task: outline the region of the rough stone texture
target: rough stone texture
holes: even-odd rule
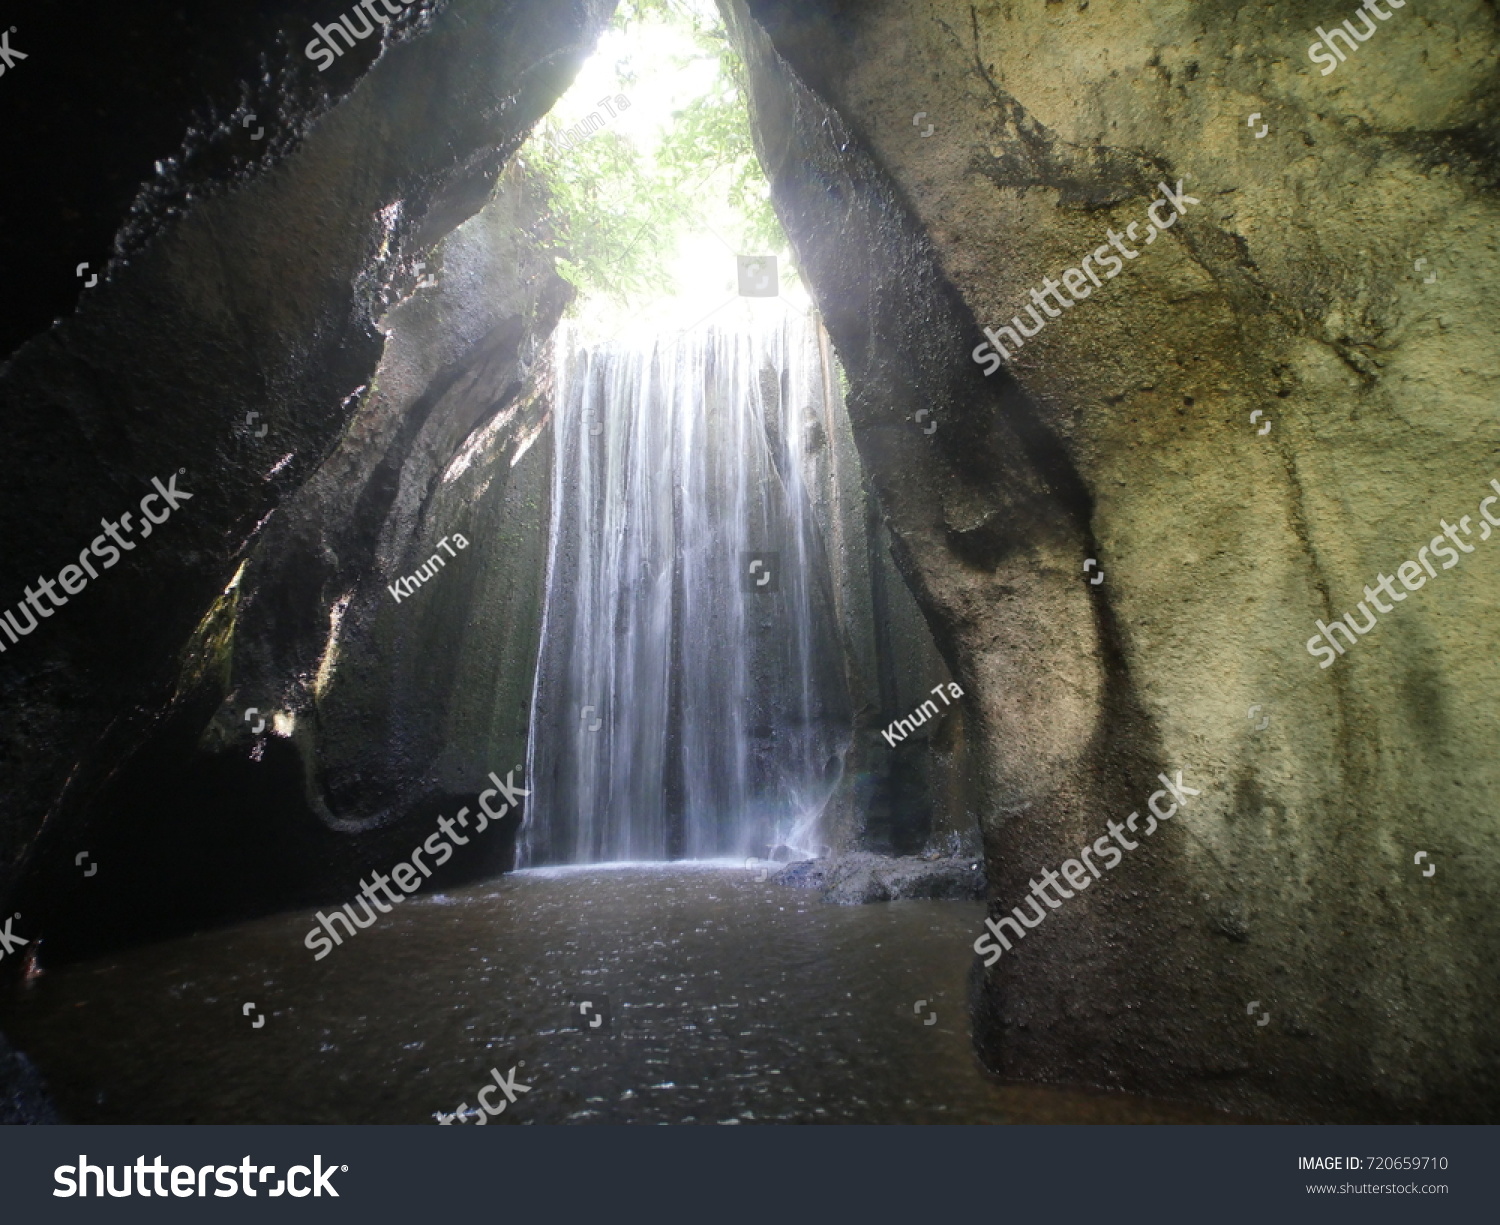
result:
[[[1008,1076],[1193,1096],[1264,1117],[1493,1121],[1499,1109],[1497,1026],[1493,732],[1500,706],[1493,544],[1413,597],[1326,672],[1303,646],[1316,625],[1354,608],[1362,590],[1490,492],[1496,310],[1496,10],[1474,0],[1437,13],[1406,6],[1329,77],[1305,57],[1314,27],[1336,19],[1324,6],[875,3],[726,2],[752,70],[758,139],[786,222],[851,381],[850,414],[907,576],[967,697],[964,719],[997,914],[1018,903],[1039,871],[1057,866],[1146,802],[1167,770],[1203,792],[1084,897],[1074,897],[976,981],[976,1041],[988,1065]],[[1114,279],[1048,325],[988,381],[970,351],[1042,285],[1145,214],[1160,183],[1181,181],[1200,202]],[[905,422],[920,405],[941,423],[929,440]],[[1252,999],[1274,1014],[1267,1028],[1246,1019]],[[1440,864],[1432,879],[1412,865],[1420,849]],[[1258,704],[1271,723],[1258,733],[1246,713]]]
[[[1433,14],[1408,3],[1330,77],[1304,55],[1323,6],[1004,4],[725,0],[750,64],[760,141],[777,200],[849,377],[852,433],[878,496],[895,556],[966,702],[936,733],[938,784],[980,818],[997,915],[1180,770],[1202,793],[1084,897],[1074,897],[975,982],[976,1042],[989,1065],[1008,1076],[1193,1096],[1265,1118],[1480,1120],[1498,1115],[1493,731],[1500,698],[1488,546],[1412,598],[1325,672],[1302,644],[1489,490],[1495,353],[1496,10],[1475,0]],[[540,519],[546,440],[510,469],[547,407],[526,342],[555,306],[544,283],[446,353],[417,347],[392,366],[376,321],[415,287],[415,261],[484,205],[499,170],[561,87],[609,6],[456,1],[421,8],[383,49],[371,41],[323,80],[297,59],[292,20],[270,5],[227,27],[100,177],[97,208],[74,217],[65,188],[86,108],[52,133],[56,159],[27,176],[34,212],[6,228],[6,259],[31,240],[50,270],[6,335],[34,337],[0,369],[8,429],[0,519],[3,608],[174,470],[195,497],[137,552],[0,657],[0,899],[61,955],[148,930],[166,864],[193,906],[160,920],[232,915],[342,885],[363,856],[403,846],[423,806],[449,804],[516,741],[527,554],[443,573],[397,608],[377,595],[454,528],[497,539]],[[1041,284],[1144,215],[1160,183],[1182,181],[1199,202],[1119,276],[1053,321],[989,379],[969,354]],[[236,714],[257,685],[300,718],[250,764]],[[61,35],[5,79],[31,107],[69,94]],[[116,263],[67,320],[36,334],[78,287],[66,274],[112,233]],[[319,684],[330,612],[347,593],[349,675]],[[499,420],[493,452],[437,486],[461,443]],[[196,804],[203,817],[187,841],[144,817]],[[397,314],[417,337],[441,301],[421,293]],[[237,773],[191,756],[198,744],[236,746]],[[274,116],[265,149],[246,146],[248,111]],[[86,883],[71,868],[80,848],[110,867]],[[130,13],[132,47],[151,35],[146,4]],[[122,52],[91,97],[130,74]],[[388,811],[404,780],[419,811]],[[1273,1024],[1248,1021],[1247,1001],[1261,1000]]]
[[[492,202],[439,246],[423,273],[436,279],[382,320],[387,346],[358,416],[327,463],[266,529],[247,569],[235,621],[232,683],[206,741],[247,751],[252,740],[241,711],[254,703],[296,719],[289,732],[306,767],[308,804],[331,827],[355,833],[477,793],[491,769],[503,776],[525,760],[528,714],[545,576],[550,463],[548,339],[572,293],[533,238],[545,204],[519,167],[511,168]],[[508,837],[495,836],[483,864],[495,868],[508,860]],[[421,585],[402,582],[420,569],[436,573]]]
[[[0,201],[0,282],[11,288],[0,300],[0,354],[8,355],[91,296],[90,277],[107,281],[194,203],[242,185],[298,148],[308,128],[356,84],[382,49],[381,41],[370,37],[323,72],[303,52],[314,25],[336,21],[349,7],[347,0],[263,0],[247,5],[184,4],[179,0],[136,0],[126,7],[106,0],[29,6],[8,44],[23,55],[8,72],[0,137],[0,157],[14,186]],[[425,27],[435,0],[417,0],[385,29],[388,43],[404,41]]]
[[[855,852],[834,857],[791,863],[768,878],[776,884],[821,890],[822,901],[842,906],[915,899],[940,900],[982,900],[987,888],[981,862],[976,857],[891,857],[865,852]]]
[[[156,534],[0,657],[0,702],[4,711],[0,894],[61,957],[126,935],[127,920],[167,893],[150,862],[176,865],[199,910],[222,918],[339,882],[354,864],[336,837],[298,824],[303,770],[295,757],[268,746],[260,779],[212,787],[185,755],[219,703],[202,708],[205,674],[227,666],[226,639],[242,589],[232,582],[270,518],[328,462],[357,416],[386,344],[375,322],[416,286],[415,262],[485,203],[504,164],[563,89],[612,7],[595,1],[527,6],[458,0],[414,13],[406,37],[364,45],[375,62],[345,57],[358,81],[285,95],[286,147],[202,198],[144,189],[132,226],[151,235],[61,322],[20,349],[0,371],[8,431],[0,515],[0,589],[8,606],[38,574],[53,576],[98,534],[99,519],[135,508],[153,478],[177,472],[192,497]],[[491,412],[507,378],[497,338],[494,368],[468,372],[483,388],[422,442],[453,447],[464,437],[464,415]],[[191,838],[172,840],[163,828],[128,829],[132,816],[198,801],[201,815]],[[82,883],[72,868],[74,852],[113,843],[131,871]],[[321,593],[282,589],[288,617],[314,618]],[[400,524],[382,544],[398,569],[408,555]],[[533,304],[540,327],[557,305],[540,286]],[[133,775],[131,803],[103,811],[102,797],[119,794]],[[167,793],[148,794],[148,784],[169,777],[174,759],[183,769]],[[321,583],[323,558],[299,575]],[[398,501],[409,527],[415,500]],[[288,656],[306,658],[297,635]]]
[[[974,825],[960,771],[954,768],[961,740],[961,710],[956,706],[892,746],[880,732],[921,705],[934,685],[951,680],[922,615],[893,562],[878,500],[867,482],[846,409],[833,376],[835,361],[829,344],[824,363],[829,385],[820,435],[808,442],[808,462],[815,471],[808,484],[834,578],[834,599],[843,631],[847,679],[855,713],[854,731],[840,786],[824,809],[820,837],[837,849],[867,849],[887,854],[913,853],[951,839],[960,829]]]
[[[61,1118],[41,1076],[25,1054],[16,1050],[0,1034],[0,1125],[33,1125],[62,1123]]]

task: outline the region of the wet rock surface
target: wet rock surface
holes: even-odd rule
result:
[[[504,711],[429,709],[391,732],[388,701],[419,696],[462,663],[451,629],[488,590],[475,566],[409,601],[428,613],[381,622],[383,587],[428,557],[451,530],[499,528],[518,540],[517,567],[542,554],[533,508],[547,463],[503,479],[546,405],[524,396],[535,353],[564,306],[557,282],[512,249],[525,221],[506,226],[516,281],[419,355],[385,330],[404,305],[407,341],[451,322],[426,286],[444,239],[488,204],[502,169],[569,81],[610,12],[607,4],[498,5],[485,0],[415,7],[397,30],[342,60],[326,82],[305,62],[257,89],[271,156],[231,124],[184,136],[183,168],[158,154],[157,178],[141,186],[121,255],[70,315],[17,349],[0,369],[8,432],[0,500],[0,590],[14,594],[59,567],[166,478],[191,495],[172,519],[1,657],[0,891],[60,958],[341,890],[352,874],[410,839],[401,824],[513,767],[519,663],[503,679]],[[390,661],[365,692],[329,692],[318,676],[338,644],[337,623],[352,603],[350,655],[374,650]],[[257,60],[251,48],[227,44],[199,63],[204,100],[235,96]],[[443,496],[443,475],[470,437],[509,411],[513,433],[470,469],[463,497]],[[506,244],[470,239],[449,249],[458,278],[503,259]],[[110,846],[113,869],[84,882],[73,867],[76,852]],[[335,766],[325,780],[302,755],[316,726]],[[494,661],[508,626],[470,649]],[[445,736],[461,742],[460,761],[434,762]],[[488,585],[528,595],[500,566]],[[525,656],[526,618],[516,615],[515,653]],[[304,16],[270,14],[300,32]],[[208,761],[228,744],[235,762]],[[328,800],[351,814],[330,820]]]
[[[853,852],[823,859],[792,862],[768,878],[775,884],[820,891],[822,901],[842,906],[913,899],[936,900],[983,900],[987,888],[981,860],[970,857],[890,857],[867,852]]]
[[[888,516],[895,555],[965,696],[965,736],[997,913],[1148,800],[1160,772],[1183,770],[1202,794],[1080,901],[1071,901],[976,980],[977,1046],[990,1068],[1021,1079],[1080,1078],[1319,1118],[1492,1120],[1500,1103],[1494,805],[1500,774],[1488,740],[1500,706],[1495,669],[1497,558],[1483,554],[1392,608],[1377,632],[1323,667],[1303,644],[1452,517],[1473,509],[1490,490],[1497,312],[1488,306],[1496,273],[1495,10],[1474,0],[1417,20],[1400,9],[1337,75],[1322,76],[1305,54],[1318,15],[1186,1],[1152,6],[1150,21],[1122,23],[1111,6],[931,4],[726,0],[734,38],[749,63],[757,138],[777,206],[848,375],[855,440]],[[1079,288],[995,351],[982,349],[1057,280]],[[1250,1033],[1235,1021],[1274,985],[1294,1023]],[[1451,888],[1427,889],[1411,857],[1447,847]],[[1093,286],[1080,268],[1084,255],[1113,252],[1111,232],[1129,247]],[[911,426],[918,409],[937,422],[931,438]]]
[[[1479,553],[1322,671],[1301,642],[1487,489],[1492,472],[1496,270],[1495,9],[1476,0],[1419,20],[1410,9],[1332,79],[1308,70],[1302,12],[1172,0],[1127,23],[1105,5],[977,7],[938,0],[921,21],[899,0],[724,0],[751,77],[762,161],[849,383],[848,421],[872,490],[870,588],[892,557],[965,700],[927,763],[879,742],[929,658],[875,684],[882,710],[864,710],[836,842],[909,850],[931,831],[902,823],[925,793],[980,821],[996,911],[1146,802],[1160,772],[1184,769],[1201,798],[972,983],[977,1048],[990,1069],[1018,1079],[1086,1082],[1307,1119],[1492,1120],[1500,1103],[1493,728],[1500,709],[1494,558]],[[485,303],[419,287],[428,271],[492,270],[506,243],[454,231],[487,208],[501,171],[607,18],[607,3],[423,3],[385,43],[366,42],[322,79],[289,34],[345,6],[322,0],[226,17],[163,97],[137,63],[182,59],[155,27],[180,6],[70,10],[107,67],[70,120],[60,41],[27,43],[17,180],[35,188],[3,240],[38,281],[4,331],[0,589],[11,602],[174,471],[193,499],[149,543],[0,657],[0,895],[60,959],[346,891],[365,865],[408,849],[412,825],[468,799],[478,771],[509,769],[523,740],[548,458],[546,376],[534,352],[563,307],[555,280],[520,251],[511,291]],[[996,372],[971,354],[1039,285],[1144,216],[1159,191],[1184,181],[1193,205],[1090,297],[1052,312]],[[837,903],[949,895],[968,866],[851,854],[781,872]],[[443,574],[397,607],[381,589],[434,554],[451,529],[500,541],[506,555]],[[11,1111],[41,1118],[40,1088],[22,1055],[2,1053]],[[115,154],[94,102],[142,114]],[[1245,1001],[1270,998],[1276,1025],[1245,1025]],[[526,225],[515,197],[487,218],[500,230]],[[253,743],[248,707],[289,724]],[[67,274],[86,256],[104,273],[95,286]],[[464,472],[453,465],[493,428]]]
[[[0,1034],[0,1125],[23,1125],[56,1124],[62,1121],[40,1074],[24,1053],[16,1050]]]

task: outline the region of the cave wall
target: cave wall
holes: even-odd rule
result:
[[[975,978],[976,1044],[999,1074],[1189,1096],[1277,1118],[1479,1120],[1496,1116],[1495,724],[1494,573],[1483,543],[1324,670],[1303,644],[1433,535],[1488,493],[1495,319],[1495,9],[1471,0],[1434,15],[1406,5],[1329,77],[1306,60],[1318,6],[991,4],[724,0],[751,75],[761,157],[848,378],[851,431],[879,504],[866,523],[872,603],[890,554],[966,699],[936,747],[956,762],[936,784],[979,818],[996,916],[1179,771],[1199,793],[1122,863]],[[217,23],[132,138],[105,157],[111,125],[63,104],[87,57],[50,26],[6,85],[32,117],[34,193],[0,251],[16,268],[46,257],[36,296],[8,312],[0,576],[13,604],[173,472],[192,497],[151,538],[0,655],[0,904],[75,953],[164,885],[153,864],[200,876],[203,914],[324,894],[406,828],[396,792],[417,810],[464,795],[520,741],[549,456],[544,337],[562,290],[510,240],[530,215],[524,182],[491,189],[527,130],[561,91],[609,5],[422,4],[321,78],[296,50],[308,25],[342,10],[261,8]],[[1148,250],[988,373],[971,354],[1036,288],[1145,214],[1161,184],[1182,180],[1195,203]],[[130,825],[143,810],[223,794],[226,776],[244,782],[189,849]],[[461,530],[471,546],[400,606],[380,592]],[[125,56],[103,56],[88,99],[146,103]],[[152,792],[185,750],[238,763],[169,794]],[[505,301],[485,310],[462,278],[509,257],[518,275]],[[141,5],[126,18],[131,47],[178,23],[181,6]],[[241,708],[263,702],[289,717],[254,760]],[[901,714],[919,659],[882,689],[876,650],[877,728]],[[97,287],[78,288],[73,253],[111,262]],[[72,867],[85,848],[107,869],[88,883]]]
[[[307,774],[307,803],[330,828],[358,832],[406,824],[403,818],[474,796],[492,769],[502,775],[524,762],[533,671],[539,635],[551,485],[550,336],[573,293],[539,243],[547,201],[521,165],[513,162],[487,206],[442,242],[424,262],[422,287],[380,320],[386,347],[355,419],[326,463],[263,532],[246,572],[234,627],[232,675],[204,747],[244,754],[257,750],[240,712],[255,702],[279,713]],[[509,838],[495,837],[492,854],[469,865],[474,872],[506,862]]]
[[[348,9],[345,0],[260,0],[256,4],[224,5],[211,0],[138,0],[126,7],[104,0],[43,1],[17,13],[9,44],[18,54],[0,101],[7,121],[0,125],[0,156],[15,187],[0,200],[0,281],[12,288],[0,300],[0,354],[8,355],[81,306],[93,291],[180,217],[192,203],[242,186],[298,149],[308,128],[350,92],[382,50],[381,40],[365,39],[323,72],[304,52],[313,27],[336,21]],[[390,42],[404,41],[426,28],[434,0],[415,0],[385,33]]]
[[[842,634],[841,649],[853,716],[849,748],[844,754],[840,782],[824,809],[817,837],[833,851],[866,850],[887,854],[912,854],[932,850],[974,849],[976,822],[969,808],[962,757],[962,707],[951,705],[907,735],[882,736],[894,720],[909,716],[932,697],[932,687],[952,680],[920,610],[895,565],[879,499],[865,471],[853,433],[836,358],[825,331],[820,331],[825,389],[819,417],[808,425],[804,442],[805,483],[833,578],[830,596]]]
[[[417,290],[417,261],[489,200],[499,172],[566,85],[613,7],[589,1],[532,6],[457,0],[413,6],[405,19],[344,58],[323,85],[310,62],[295,62],[275,103],[276,151],[235,161],[239,126],[190,127],[181,146],[137,192],[107,278],[81,296],[76,311],[20,347],[0,371],[0,399],[10,428],[0,509],[0,588],[17,598],[37,574],[53,577],[100,533],[100,518],[134,510],[156,477],[192,494],[162,527],[0,656],[0,698],[6,716],[0,763],[0,896],[60,953],[122,938],[141,899],[170,893],[149,855],[203,877],[195,894],[218,917],[335,884],[354,864],[337,839],[300,821],[292,801],[306,792],[305,772],[279,741],[264,750],[268,785],[254,791],[255,809],[231,788],[186,845],[119,827],[144,809],[189,805],[188,774],[154,797],[139,789],[165,776],[177,748],[192,745],[219,705],[203,699],[232,666],[229,629],[242,601],[253,620],[259,590],[244,586],[265,528],[329,461],[358,420],[386,347],[378,319]],[[421,441],[455,447],[466,437],[464,417],[490,413],[533,356],[524,333],[561,309],[555,290],[539,282],[507,334],[492,328],[490,367],[467,372],[481,388]],[[223,109],[257,65],[234,39],[195,64]],[[380,556],[393,581],[430,522],[412,517],[419,498],[407,493]],[[297,659],[320,593],[279,588],[298,640],[276,659]],[[84,882],[72,865],[77,850],[117,849],[115,873]],[[301,16],[286,18],[268,49],[307,41]],[[129,774],[138,792],[127,807],[117,792]],[[292,575],[321,580],[326,557]],[[259,856],[235,857],[258,832]],[[524,504],[526,476],[507,495]]]
[[[1478,1],[1433,14],[1407,5],[1329,76],[1306,58],[1315,27],[1335,20],[1319,6],[865,3],[725,0],[751,71],[758,144],[785,222],[851,381],[850,415],[907,577],[966,696],[964,716],[996,916],[1010,912],[1036,880],[1147,803],[1164,772],[1200,791],[1124,861],[975,975],[976,1044],[987,1065],[1006,1076],[1194,1097],[1268,1118],[1482,1120],[1497,1114],[1495,776],[1497,580],[1476,509],[1497,472],[1487,424],[1494,390],[1496,12]],[[1179,179],[1196,201],[1119,275],[1065,309],[988,376],[973,351],[1041,287],[1135,221]],[[1305,648],[1309,635],[1365,598],[1361,591],[1465,513],[1475,554],[1407,599],[1327,670]],[[911,429],[917,407],[940,422],[930,439]]]
[[[27,114],[77,155],[50,163],[29,152],[36,190],[6,213],[37,242],[0,250],[11,269],[83,250],[103,279],[88,290],[39,274],[37,300],[7,318],[12,338],[38,332],[0,371],[0,395],[19,434],[6,459],[15,480],[0,507],[16,549],[2,561],[18,589],[150,489],[153,457],[172,459],[192,500],[119,568],[0,659],[9,723],[0,842],[0,888],[59,959],[337,893],[429,811],[470,798],[488,773],[522,761],[542,582],[551,444],[546,343],[569,293],[537,246],[547,211],[518,165],[492,195],[497,174],[591,44],[611,6],[418,5],[321,74],[301,51],[308,27],[337,13],[275,7],[185,30],[182,10],[146,4],[131,14],[128,43],[183,49],[185,68],[147,107],[138,78],[111,59],[87,93],[144,108],[125,139],[103,148],[64,68],[77,61],[59,27],[28,25],[40,64]],[[831,402],[827,433],[845,453],[837,501],[855,563],[842,577],[851,688],[863,712],[834,821],[844,844],[911,851],[962,826],[963,795],[951,766],[956,714],[943,722],[946,769],[934,766],[927,730],[893,755],[878,732],[947,675],[893,566],[840,406]],[[472,545],[434,583],[395,600],[389,589],[462,531]],[[80,849],[112,865],[104,881],[81,878],[72,861]],[[512,828],[473,872],[507,865]],[[36,305],[76,307],[46,331]]]

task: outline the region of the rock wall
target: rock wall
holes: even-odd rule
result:
[[[841,594],[862,716],[838,816],[851,841],[901,851],[965,832],[955,813],[976,814],[997,922],[1048,872],[1109,837],[1119,861],[1047,908],[974,978],[976,1044],[1005,1077],[1127,1088],[1291,1119],[1494,1120],[1498,1102],[1493,730],[1500,716],[1489,526],[1496,310],[1496,11],[1474,0],[1434,13],[1394,3],[1326,74],[1306,53],[1328,11],[1172,1],[1156,5],[724,0],[751,73],[760,154],[849,381],[848,424],[876,502],[840,495],[823,524],[856,557]],[[202,48],[114,154],[88,107],[63,108],[87,61],[49,15],[7,88],[29,109],[28,200],[0,244],[8,268],[47,265],[34,296],[6,308],[0,598],[13,610],[163,480],[193,495],[111,567],[0,646],[0,906],[57,958],[344,890],[364,863],[409,849],[411,829],[522,759],[550,463],[545,339],[566,292],[528,242],[539,212],[520,171],[494,183],[607,18],[608,4],[424,3],[320,76],[297,45],[341,6],[245,11],[159,44]],[[892,557],[965,699],[913,761],[882,749],[878,732],[939,678],[886,561]],[[1192,793],[1150,835],[1109,834],[1181,773]],[[87,85],[87,98],[149,105],[122,55]],[[470,543],[399,604],[387,590],[460,532]],[[138,51],[177,18],[175,6],[142,3],[124,31]],[[1369,636],[1307,645],[1347,611]],[[106,269],[99,284],[80,290],[73,255]],[[503,838],[468,871],[506,866]],[[244,719],[249,706],[274,717],[262,739]]]
[[[242,186],[292,155],[314,123],[348,95],[383,49],[383,40],[366,39],[322,72],[304,50],[314,27],[337,21],[348,7],[344,0],[265,0],[253,5],[183,5],[176,0],[139,0],[125,8],[104,0],[78,0],[66,6],[35,6],[17,17],[8,45],[17,53],[2,100],[6,122],[0,126],[0,156],[15,187],[0,203],[0,277],[11,290],[0,299],[0,353],[7,355],[73,312],[194,205]],[[389,43],[403,42],[427,27],[432,0],[415,0],[384,34]]]
[[[192,495],[166,524],[0,656],[0,700],[6,707],[0,889],[52,961],[345,892],[366,863],[404,847],[412,826],[523,761],[544,565],[551,445],[547,340],[570,293],[539,248],[546,209],[518,165],[492,193],[499,172],[560,91],[608,16],[608,4],[509,6],[421,3],[320,73],[302,49],[309,29],[339,12],[270,8],[182,30],[175,10],[147,3],[131,14],[131,44],[181,47],[190,67],[107,149],[70,92],[81,60],[58,26],[29,24],[34,118],[71,156],[24,162],[36,189],[6,215],[37,233],[33,249],[0,248],[13,271],[45,256],[36,302],[77,308],[18,349],[0,371],[0,390],[13,428],[0,520],[12,547],[0,563],[11,593],[51,574],[167,476]],[[864,713],[834,822],[847,843],[908,851],[951,835],[963,796],[918,739],[893,764],[877,733],[945,675],[894,572],[838,407],[820,446],[844,451],[843,471],[826,473],[853,565],[843,578],[851,684]],[[89,92],[147,109],[135,77],[108,56]],[[58,278],[56,264],[75,250],[92,255],[101,280],[85,290]],[[476,875],[509,865],[513,825],[463,871]],[[446,559],[434,581],[396,599],[390,588],[437,556]],[[7,317],[14,338],[42,328],[30,307]],[[454,557],[439,543],[459,533],[471,547]],[[78,854],[105,868],[84,878]],[[67,200],[56,216],[36,201]]]
[[[902,567],[966,696],[964,718],[996,916],[1010,913],[1038,879],[1156,798],[1162,772],[1199,791],[1091,887],[1047,902],[1045,920],[975,975],[976,1044],[1001,1075],[1189,1096],[1265,1116],[1305,1119],[1493,1120],[1498,1109],[1493,729],[1500,709],[1492,604],[1500,576],[1478,505],[1500,472],[1487,425],[1495,391],[1496,14],[1492,5],[1395,9],[1327,75],[1306,54],[1332,13],[1312,4],[1254,10],[1220,3],[982,5],[725,0],[752,78],[758,141],[786,224],[850,378],[854,432],[887,514]],[[1411,559],[1447,522],[1475,553],[1388,599],[1377,630],[1328,660],[1309,653],[1308,636],[1368,598],[1361,589]],[[976,348],[1019,313],[1025,328],[1002,364]],[[911,427],[917,407],[940,423],[930,438]]]
[[[805,478],[832,572],[832,601],[843,632],[842,649],[854,720],[840,784],[824,811],[820,837],[832,850],[870,850],[885,854],[911,855],[933,846],[951,850],[975,840],[962,763],[962,708],[954,705],[906,736],[898,732],[890,741],[881,733],[931,699],[931,687],[952,680],[919,609],[894,563],[880,502],[867,477],[849,419],[836,358],[825,334],[823,366],[827,386],[819,428],[809,430],[805,450]]]
[[[256,752],[241,712],[254,702],[278,713],[307,774],[307,803],[329,827],[348,832],[379,831],[416,812],[452,807],[483,789],[490,769],[504,774],[524,761],[546,558],[551,472],[549,337],[572,294],[536,241],[546,203],[520,166],[512,164],[490,204],[446,239],[424,263],[422,287],[381,321],[386,347],[357,416],[332,456],[265,530],[247,567],[235,620],[232,677],[205,746]],[[472,874],[507,863],[514,821],[479,861],[466,866]]]
[[[383,531],[365,592],[443,535],[449,506],[434,483],[475,428],[509,410],[518,441],[545,406],[522,392],[533,364],[532,328],[545,335],[562,306],[558,285],[518,262],[509,318],[476,314],[466,356],[433,349],[431,375],[472,386],[415,387],[414,358],[384,369],[394,394],[373,387],[388,343],[377,322],[415,290],[434,245],[486,205],[501,169],[565,86],[613,7],[590,0],[530,7],[458,0],[419,6],[339,61],[327,84],[300,51],[311,18],[285,17],[264,53],[297,45],[274,97],[274,153],[243,157],[239,125],[189,129],[181,153],[140,189],[108,276],[81,297],[77,311],[19,349],[0,371],[0,389],[10,429],[0,510],[0,590],[13,602],[38,574],[51,578],[160,479],[192,494],[166,522],[0,656],[0,700],[4,713],[0,895],[56,957],[336,889],[365,853],[324,823],[306,821],[301,798],[332,789],[366,825],[394,771],[366,781],[351,764],[349,720],[387,718],[378,699],[331,691],[324,729],[332,772],[309,785],[302,759],[278,739],[230,777],[192,755],[215,711],[243,731],[239,697],[263,710],[316,690],[330,612],[361,559],[339,567],[356,523]],[[515,731],[483,730],[492,713],[438,710],[408,741],[420,751],[467,719],[464,761],[512,747]],[[194,69],[213,82],[216,105],[233,96],[256,59],[228,37]],[[472,483],[474,525],[521,515],[537,472],[518,468],[486,504]],[[329,516],[319,541],[297,531],[309,503],[332,497],[318,475],[345,465],[348,522]],[[426,422],[408,441],[431,450],[416,463],[361,466],[391,441],[380,430],[419,417]],[[406,761],[419,804],[453,786],[456,766]],[[413,619],[385,630],[386,641],[426,634],[431,652],[443,631]],[[102,867],[91,880],[74,867],[75,853],[88,852]],[[241,603],[247,616],[238,659],[233,651]],[[370,452],[347,441],[368,430]],[[479,275],[459,258],[455,276]],[[294,523],[266,531],[281,512]]]

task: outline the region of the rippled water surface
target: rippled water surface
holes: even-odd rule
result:
[[[416,896],[318,961],[303,945],[309,914],[283,915],[49,972],[4,1001],[0,1027],[37,1062],[70,1121],[173,1123],[434,1123],[434,1112],[472,1105],[494,1066],[532,1088],[492,1123],[657,1122],[1222,1122],[1206,1110],[1073,1091],[1003,1086],[982,1073],[970,1050],[963,986],[984,911],[978,903],[919,902],[840,908],[721,865],[675,865],[525,872],[445,895]],[[572,1000],[607,997],[610,1023],[589,1031]]]

